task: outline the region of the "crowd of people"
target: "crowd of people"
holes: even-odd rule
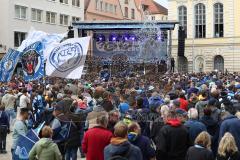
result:
[[[29,129],[37,127],[44,122],[44,126],[39,134],[40,139],[33,147],[29,153],[29,159],[50,160],[56,159],[76,160],[78,151],[87,160],[119,160],[123,159],[138,160],[240,160],[240,78],[237,73],[231,74],[214,73],[182,74],[171,74],[159,76],[146,77],[136,76],[120,78],[111,77],[108,81],[95,78],[84,80],[68,80],[57,78],[49,78],[43,83],[38,81],[25,83],[19,78],[15,78],[10,83],[1,83],[0,130],[0,154],[6,154],[6,136],[12,132],[12,154],[14,154],[20,135],[26,135]]]

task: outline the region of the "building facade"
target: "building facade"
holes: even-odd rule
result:
[[[29,30],[32,26],[37,30],[44,31],[48,33],[62,33],[67,32],[69,25],[74,21],[84,21],[84,1],[80,0],[0,0],[0,12],[1,10],[0,18],[1,22],[0,29],[0,50],[4,53],[6,52],[8,48],[17,48],[26,37]],[[3,49],[1,50],[1,45]]]
[[[168,20],[175,20],[179,21],[179,25],[184,29],[186,39],[185,42],[185,52],[184,56],[178,56],[178,28],[175,29],[173,33],[173,43],[172,54],[176,61],[178,70],[179,71],[197,72],[204,71],[206,72],[216,70],[221,71],[240,72],[240,27],[240,0],[169,0]]]
[[[120,4],[124,19],[129,20],[136,20],[140,21],[143,20],[143,15],[142,8],[140,7],[143,7],[139,4],[139,0],[119,0]]]
[[[89,21],[102,20],[121,20],[123,19],[123,15],[120,4],[119,0],[85,0],[85,20]]]

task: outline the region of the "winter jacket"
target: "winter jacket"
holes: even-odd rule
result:
[[[197,120],[189,119],[191,120],[186,121],[184,125],[188,128],[190,139],[193,144],[195,140],[195,139],[201,132],[206,131],[207,131],[206,126],[202,123]]]
[[[189,148],[186,156],[186,160],[215,160],[213,155],[211,151],[201,146],[197,145],[193,146]]]
[[[112,137],[112,132],[102,127],[100,127],[98,126],[88,130],[84,135],[84,137],[82,143],[82,149],[83,151],[86,155],[86,159],[89,160],[103,160],[104,158],[103,152],[105,147],[109,144]]]
[[[143,160],[141,150],[137,147],[133,145],[125,139],[120,138],[116,137],[117,138],[112,138],[111,142],[112,143],[105,147],[104,152],[104,160],[109,160],[111,157],[116,156],[120,156],[125,157],[130,160]]]
[[[130,143],[140,148],[141,151],[143,156],[143,160],[149,160],[151,158],[155,157],[155,151],[149,138],[145,136],[134,134],[136,133],[129,133],[128,135],[128,139]]]
[[[9,128],[9,119],[5,111],[0,111],[0,126],[6,126],[7,128],[8,130]]]
[[[51,139],[47,138],[42,138],[34,145],[29,154],[29,160],[37,160],[35,159],[42,160],[61,160],[61,154],[58,148],[57,144],[54,143]]]
[[[200,120],[204,125],[205,123],[206,129],[207,127],[207,131],[211,136],[211,148],[214,155],[216,156],[217,151],[218,147],[219,130],[219,125],[218,121],[216,121],[211,117],[213,116],[208,116],[204,115]]]
[[[204,108],[208,105],[208,101],[206,100],[201,100],[203,101],[198,101],[195,107],[198,111],[199,119],[201,119],[201,118],[204,114]]]
[[[180,108],[186,111],[188,110],[188,101],[182,98],[179,98],[180,106]]]
[[[157,139],[156,148],[157,146],[156,152],[157,156],[157,160],[184,160],[186,155],[187,150],[191,144],[190,141],[188,132],[187,128],[183,125],[182,125],[180,120],[176,119],[170,119],[165,126],[163,126],[158,135]]]
[[[226,156],[222,156],[218,154],[217,156],[217,160],[240,160],[240,153],[238,152],[234,152],[236,153],[231,154],[233,153],[229,154],[226,154]]]
[[[164,122],[162,118],[163,117],[160,117],[154,121],[152,125],[152,128],[150,133],[150,137],[154,142],[155,143],[156,143],[156,139],[158,136],[158,134],[163,126],[164,126]]]
[[[230,132],[233,136],[235,138],[236,144],[239,150],[240,150],[240,133],[239,135],[240,131],[240,119],[239,119],[235,116],[231,115],[227,117],[223,120],[223,121],[220,127],[219,140],[220,141],[222,137],[223,137],[226,132]]]

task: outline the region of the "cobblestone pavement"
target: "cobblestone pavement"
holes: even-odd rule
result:
[[[9,135],[8,133],[7,140],[7,152],[9,153],[5,154],[0,154],[0,160],[11,160],[12,159],[11,156],[11,152],[12,138],[12,133],[10,133]],[[78,160],[85,160],[85,158],[83,159],[81,159],[79,151],[78,152]]]

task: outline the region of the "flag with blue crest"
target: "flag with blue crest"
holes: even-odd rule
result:
[[[22,67],[24,75],[24,80],[26,81],[30,81],[37,80],[43,77],[44,75],[44,61],[43,50],[43,46],[42,42],[36,42],[32,44],[24,49],[21,55],[21,56]]]
[[[9,82],[11,79],[14,71],[18,62],[20,54],[21,53],[17,51],[12,49],[9,49],[7,53],[5,54],[0,63],[0,81],[3,82]]]

